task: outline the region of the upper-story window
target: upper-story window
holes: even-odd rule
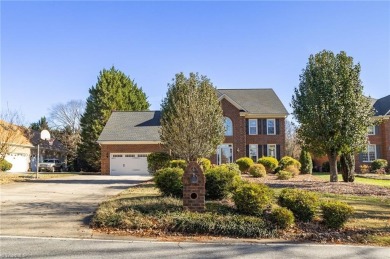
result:
[[[373,125],[371,126],[369,126],[368,129],[368,135],[375,135],[375,126]]]
[[[276,134],[275,119],[267,119],[267,135],[274,135]]]
[[[224,117],[225,134],[225,136],[232,136],[233,134],[233,124],[231,119],[227,117]]]
[[[258,133],[258,128],[257,119],[249,119],[249,135],[257,135]]]

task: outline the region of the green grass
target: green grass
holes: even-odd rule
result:
[[[19,182],[28,181],[34,179],[36,179],[36,174],[35,172],[23,173],[14,173],[0,172],[0,185],[7,184],[15,182]],[[67,172],[59,173],[44,173],[40,172],[39,174],[38,172],[38,179],[47,179],[63,177],[78,175],[78,173]]]
[[[361,177],[358,175],[356,175],[355,180],[356,183],[367,184],[373,185],[390,188],[390,180],[383,180],[368,178]],[[321,178],[322,180],[329,181],[329,173],[325,172],[313,172],[313,176],[315,176]],[[343,181],[342,176],[341,174],[338,174],[338,179],[339,181]]]

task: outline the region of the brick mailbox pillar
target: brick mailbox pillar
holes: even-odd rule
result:
[[[199,212],[203,212],[205,209],[205,177],[201,168],[197,162],[190,162],[187,167],[184,173],[183,178],[183,205],[184,209],[191,211]]]

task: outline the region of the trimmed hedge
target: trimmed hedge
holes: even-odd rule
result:
[[[8,162],[8,161],[4,159],[0,161],[0,171],[4,171],[3,172],[10,170],[12,167],[12,163]]]
[[[282,180],[288,180],[292,178],[293,177],[293,173],[290,173],[292,172],[281,170],[283,171],[280,171],[276,173],[277,179]]]
[[[266,175],[266,171],[265,167],[261,164],[253,164],[249,169],[249,174],[254,177],[265,177]]]
[[[158,170],[155,175],[154,179],[156,186],[161,192],[164,196],[182,197],[183,193],[183,187],[182,178],[184,173],[183,169],[179,168],[163,168],[165,169]]]
[[[233,199],[236,207],[239,212],[243,214],[250,215],[260,216],[266,208],[272,204],[274,192],[267,186],[263,184],[247,183],[242,183],[233,194]]]
[[[282,170],[290,166],[294,166],[295,167],[299,170],[301,167],[301,163],[297,160],[289,156],[285,156],[281,158],[279,162],[279,166]]]
[[[171,156],[167,153],[163,152],[155,152],[150,154],[149,154],[147,158],[148,168],[148,172],[153,175],[154,174],[159,170],[165,168],[169,166],[169,161],[171,160]]]
[[[326,226],[330,228],[337,229],[341,229],[353,213],[354,211],[353,207],[349,206],[346,202],[332,201],[322,202],[321,207],[323,214],[323,221]]]
[[[214,166],[216,167],[211,168],[205,172],[206,182],[205,187],[206,185],[206,199],[223,199],[229,196],[230,192],[236,188],[241,179],[239,171],[231,168],[227,165]]]
[[[277,159],[276,159],[272,157],[263,157],[257,160],[258,163],[263,165],[266,169],[267,173],[273,173],[276,168],[278,167],[278,163]]]
[[[248,157],[243,157],[241,158],[240,158],[236,160],[236,164],[238,164],[239,168],[239,170],[243,173],[248,172],[249,169],[254,163],[252,159]]]
[[[185,160],[171,160],[169,163],[169,167],[174,168],[180,168],[184,170],[186,169],[187,165],[187,164]]]
[[[319,200],[318,196],[314,193],[305,190],[286,188],[288,189],[283,189],[279,196],[278,201],[279,205],[287,208],[291,210],[296,218],[296,219],[307,222],[312,220],[315,214],[316,210],[318,206]]]

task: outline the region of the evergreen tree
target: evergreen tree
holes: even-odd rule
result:
[[[100,163],[101,157],[100,148],[97,142],[96,142],[113,110],[120,111],[140,111],[147,110],[150,105],[145,94],[142,90],[142,88],[138,88],[137,84],[122,72],[113,67],[109,70],[103,69],[100,73],[96,85],[89,89],[90,94],[86,102],[86,109],[80,120],[81,132],[81,142],[78,151],[78,157],[83,170],[94,171],[100,171]]]
[[[313,165],[312,162],[310,153],[302,149],[301,151],[299,160],[301,164],[301,173],[304,174],[312,174]]]
[[[45,116],[41,117],[38,121],[38,122],[31,123],[30,125],[30,129],[33,130],[40,131],[44,130],[48,130],[50,129],[48,123],[48,122]]]
[[[330,165],[330,181],[334,182],[338,181],[337,170],[337,157],[343,152],[353,153],[361,151],[367,145],[367,128],[374,123],[370,120],[374,114],[370,101],[363,94],[363,86],[360,79],[360,65],[353,62],[353,58],[348,56],[343,51],[334,56],[333,52],[325,50],[315,55],[311,55],[307,64],[300,77],[299,87],[295,89],[295,95],[292,100],[293,113],[300,125],[298,132],[299,137],[304,143],[307,150],[317,155],[327,155]]]
[[[167,94],[161,106],[162,112],[160,138],[166,148],[172,151],[174,155],[188,161],[195,161],[199,158],[204,157],[208,157],[216,152],[217,146],[223,142],[225,129],[222,109],[218,100],[215,89],[210,81],[207,77],[192,73],[187,79],[183,73],[178,73],[169,86]]]

